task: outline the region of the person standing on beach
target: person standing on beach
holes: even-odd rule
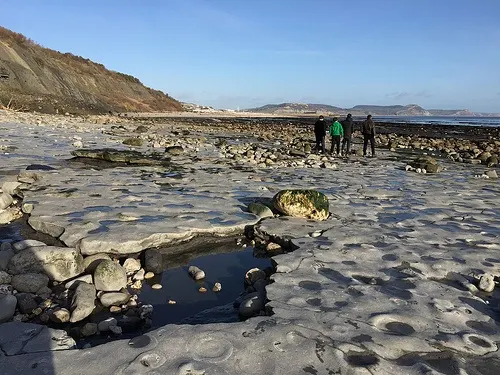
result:
[[[372,119],[372,115],[368,115],[366,120],[363,122],[362,127],[362,132],[364,137],[363,152],[363,156],[367,156],[367,149],[368,141],[370,141],[372,154],[372,157],[375,157],[375,124],[373,120]]]
[[[316,122],[314,126],[314,131],[316,139],[316,152],[318,153],[321,146],[322,153],[325,154],[325,145],[326,125],[326,121],[325,123],[324,118],[321,114]]]
[[[342,154],[346,155],[345,154],[345,152],[350,153],[351,149],[352,132],[353,128],[353,124],[352,115],[349,113],[344,121],[341,123],[343,128],[344,135],[342,141]]]
[[[329,132],[331,136],[331,148],[330,153],[333,154],[335,146],[336,146],[336,155],[339,156],[341,151],[340,148],[341,142],[341,138],[344,134],[344,131],[342,126],[338,120],[337,118],[333,118],[333,121],[331,126],[330,127]]]

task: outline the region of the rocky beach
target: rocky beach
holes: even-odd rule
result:
[[[354,133],[353,153],[345,158],[314,153],[313,119],[304,117],[251,117],[212,113],[202,116],[78,116],[46,115],[0,110],[0,187],[0,374],[75,374],[79,373],[112,374],[494,374],[500,365],[497,352],[500,339],[500,189],[497,174],[500,140],[499,128],[384,123],[377,126],[377,158],[362,157],[360,131]],[[168,291],[188,286],[199,299],[224,295],[228,282],[241,285],[239,296],[231,303],[195,312],[187,319],[162,326],[155,322],[156,305],[146,300],[140,290],[162,295],[162,315],[184,301],[168,298]],[[197,264],[195,255],[227,239],[234,250],[249,251],[268,260],[259,267],[252,266],[226,282]],[[160,277],[175,263],[187,277],[174,279]],[[208,263],[220,260],[215,253]]]

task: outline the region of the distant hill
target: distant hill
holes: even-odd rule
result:
[[[354,116],[365,116],[369,114],[376,116],[494,116],[499,114],[476,113],[465,109],[461,110],[447,110],[433,109],[427,110],[416,104],[384,106],[372,105],[357,105],[351,108],[342,108],[334,106],[322,104],[283,103],[281,104],[270,104],[255,108],[244,110],[250,112],[288,115],[291,114],[309,114],[342,115],[350,113]]]
[[[51,113],[101,113],[111,111],[123,112],[130,111],[183,111],[180,103],[163,92],[146,87],[135,77],[106,69],[103,65],[69,53],[61,53],[41,46],[22,35],[0,27],[0,106]]]

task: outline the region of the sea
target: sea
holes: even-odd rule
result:
[[[464,117],[442,116],[373,116],[375,121],[391,123],[427,124],[438,125],[451,125],[474,126],[500,127],[500,117]]]

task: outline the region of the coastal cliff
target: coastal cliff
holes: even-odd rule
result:
[[[183,111],[180,103],[163,92],[146,87],[135,77],[106,69],[104,65],[93,62],[88,59],[68,53],[61,53],[41,46],[22,35],[0,27],[0,107],[49,113],[74,113],[78,114],[135,111],[148,112]]]

